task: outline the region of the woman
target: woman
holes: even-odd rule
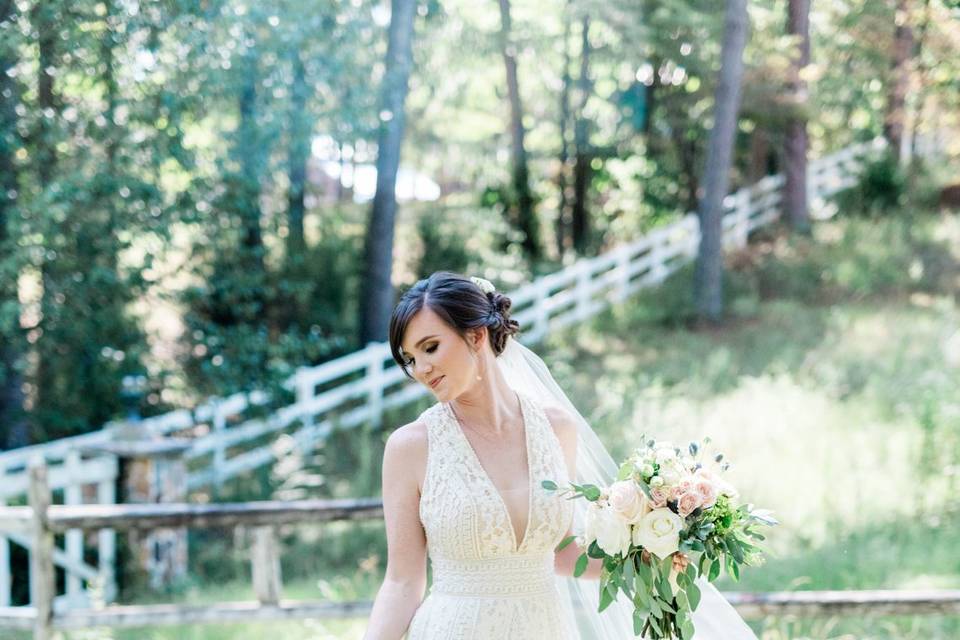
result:
[[[571,577],[581,549],[574,543],[555,553],[555,546],[580,525],[581,510],[575,503],[541,489],[542,480],[606,483],[617,469],[595,435],[553,380],[540,359],[513,338],[520,326],[509,315],[511,301],[486,280],[438,271],[406,291],[394,311],[389,332],[392,355],[408,376],[429,388],[438,401],[414,421],[396,430],[387,441],[383,465],[383,499],[388,551],[386,577],[375,599],[365,639],[372,640],[400,639],[406,632],[408,640],[510,639],[591,640],[633,637],[630,604],[621,600],[598,615],[596,593],[601,561],[593,560],[579,580]],[[702,581],[703,599],[694,617],[698,639],[752,640],[756,637],[708,582]],[[425,600],[427,554],[431,557],[432,587]]]

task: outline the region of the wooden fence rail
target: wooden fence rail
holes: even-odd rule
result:
[[[336,602],[283,600],[279,550],[274,530],[282,524],[382,519],[383,513],[380,499],[317,500],[206,504],[111,505],[51,506],[47,468],[41,458],[30,466],[30,507],[0,507],[0,525],[32,536],[32,607],[0,607],[0,629],[32,630],[34,640],[50,640],[56,631],[97,627],[129,627],[322,618],[362,618],[371,613],[371,601]],[[148,530],[183,526],[194,528],[252,526],[251,573],[256,601],[206,604],[112,605],[97,609],[58,611],[54,605],[54,535],[69,531],[110,529],[114,531]],[[859,615],[960,614],[960,590],[956,591],[818,591],[763,593],[729,593],[723,594],[745,618],[791,614],[800,616]]]

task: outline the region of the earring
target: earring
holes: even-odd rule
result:
[[[482,379],[481,375],[477,374],[476,376],[476,380],[479,381],[483,380]],[[477,363],[477,358],[475,357],[474,356],[475,366],[479,363]],[[478,369],[480,368],[478,367],[477,367]]]

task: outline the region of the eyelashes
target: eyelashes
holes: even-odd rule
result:
[[[412,366],[416,359],[409,357],[403,361],[404,366]],[[437,345],[433,345],[426,350],[427,353],[432,353],[436,351]]]

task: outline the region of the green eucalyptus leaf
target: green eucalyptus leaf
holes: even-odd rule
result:
[[[574,571],[574,577],[580,577],[585,571],[588,565],[589,559],[587,555],[581,554],[578,559],[575,566]]]
[[[687,599],[688,599],[691,611],[696,610],[701,598],[701,592],[699,587],[695,583],[691,583],[687,590]]]
[[[576,539],[576,536],[570,535],[572,536],[568,536],[561,541],[555,549],[555,552],[560,552]]]

